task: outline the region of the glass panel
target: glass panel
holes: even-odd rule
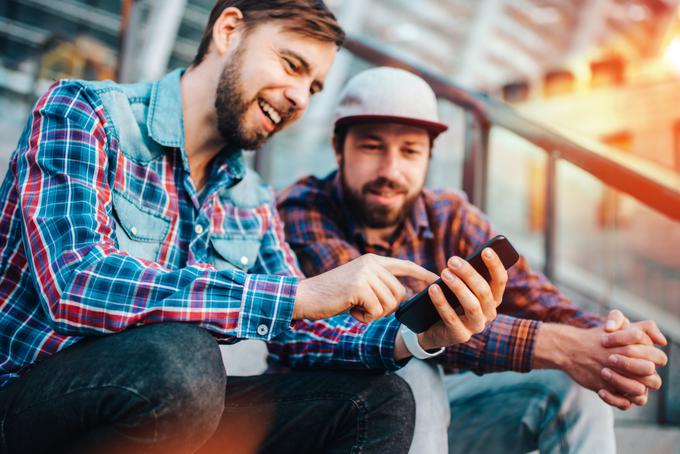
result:
[[[437,138],[434,145],[427,181],[427,186],[433,188],[460,189],[462,185],[462,173],[464,158],[465,128],[465,114],[463,109],[452,103],[444,100],[440,100],[438,108],[441,121],[448,125],[449,129]]]
[[[580,295],[577,300],[621,309],[635,319],[655,319],[672,337],[680,337],[680,224],[645,206],[633,198],[607,187],[591,175],[565,161],[558,161],[556,183],[557,200],[556,229],[555,280],[568,295]],[[544,243],[545,176],[546,152],[503,128],[495,127],[491,129],[487,210],[490,218],[499,231],[507,235],[520,251],[538,268],[543,265]]]
[[[498,231],[506,235],[522,255],[525,255],[535,269],[542,270],[544,262],[543,254],[544,248],[544,205],[545,153],[539,148],[514,133],[499,127],[493,127],[490,132],[489,149],[487,199],[487,213]]]

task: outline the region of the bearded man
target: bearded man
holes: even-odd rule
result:
[[[416,425],[412,453],[528,452],[615,453],[612,406],[627,410],[632,405],[646,405],[649,390],[658,390],[662,382],[654,367],[666,364],[666,355],[653,344],[666,345],[666,340],[653,321],[631,323],[617,310],[604,318],[575,306],[523,258],[504,276],[502,302],[485,330],[465,342],[448,345],[438,337],[438,325],[416,335],[390,316],[371,324],[383,327],[381,350],[388,368],[391,355],[398,359],[414,356],[425,362],[412,361],[400,371],[412,387],[416,401]],[[469,276],[461,271],[470,266],[464,259],[497,233],[487,218],[458,191],[425,188],[434,140],[448,127],[438,119],[436,97],[426,81],[404,70],[384,67],[363,71],[346,83],[337,106],[333,143],[338,169],[324,178],[304,177],[279,196],[279,210],[285,224],[287,238],[307,276],[314,276],[368,253],[413,261],[434,272],[442,271],[442,277],[463,305],[476,298],[485,299],[490,289],[478,286],[484,279],[476,272]],[[305,355],[289,358],[283,348],[288,332],[269,347],[273,358],[304,366],[310,359]],[[333,353],[355,350],[356,339],[340,336]],[[423,290],[427,284],[405,277],[402,282],[414,293]],[[428,287],[433,302],[443,293],[435,286]],[[343,314],[335,316],[349,327],[358,324]],[[495,276],[489,284],[493,292],[501,276]],[[438,364],[448,372],[444,378],[437,373]]]

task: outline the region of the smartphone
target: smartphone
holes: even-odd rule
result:
[[[428,294],[429,286],[401,305],[395,314],[398,320],[413,332],[421,333],[441,319]],[[519,259],[519,255],[505,236],[498,235],[485,243],[469,256],[466,259],[472,266],[485,280],[490,281],[490,274],[482,259],[481,252],[488,247],[493,249],[500,259],[506,270],[515,264]],[[449,288],[440,278],[433,283],[440,286],[446,298],[457,314],[464,315],[464,309],[453,292]]]

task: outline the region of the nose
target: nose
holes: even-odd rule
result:
[[[285,97],[291,103],[292,107],[296,112],[297,114],[301,114],[305,112],[308,106],[310,97],[309,88],[303,84],[297,84],[288,87],[284,92]]]
[[[400,163],[399,158],[398,151],[390,147],[383,155],[378,172],[379,176],[384,177],[391,179],[397,178],[399,174],[399,169]]]

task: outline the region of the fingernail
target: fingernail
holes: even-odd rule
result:
[[[442,278],[445,280],[451,281],[454,279],[454,275],[448,269],[444,269],[442,273]]]
[[[615,329],[616,325],[616,322],[612,320],[608,320],[606,324],[606,329],[611,330],[611,329]]]
[[[491,250],[491,249],[488,248],[484,250],[483,253],[487,258],[492,258],[493,254]]]
[[[615,365],[618,364],[619,360],[619,357],[616,355],[610,355],[608,359],[610,363]]]
[[[606,393],[602,390],[599,390],[598,393],[599,396],[604,399],[606,397]]]
[[[612,377],[612,373],[609,369],[605,368],[603,370],[602,368],[602,373],[603,377],[608,379]]]
[[[458,257],[453,257],[450,261],[450,265],[454,268],[459,268],[462,264],[462,262],[460,258]]]

